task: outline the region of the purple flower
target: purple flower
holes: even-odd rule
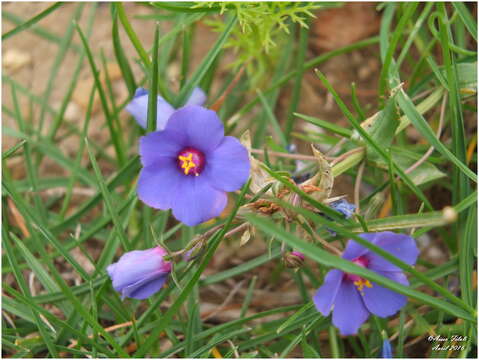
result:
[[[135,93],[134,97],[130,103],[126,106],[126,110],[131,114],[142,128],[146,129],[147,125],[148,94],[148,90],[142,88],[138,88]],[[175,110],[164,98],[158,95],[157,100],[157,115],[156,130],[159,131],[164,129],[169,118]],[[198,105],[200,106],[204,104],[206,100],[206,96],[202,89],[196,86],[185,105]]]
[[[175,217],[187,225],[193,226],[220,215],[227,203],[227,192],[238,190],[246,181],[249,175],[250,166],[247,150],[236,138],[224,135],[223,125],[215,112],[199,106],[185,106],[172,114],[164,130],[151,133],[141,138],[139,150],[143,167],[140,173],[137,190],[139,198],[150,207],[166,210],[171,208]]]
[[[391,316],[406,304],[407,298],[403,295],[364,279],[357,275],[346,273],[335,269],[328,272],[322,285],[318,290],[313,299],[318,311],[327,316],[333,308],[332,322],[340,331],[341,335],[351,335],[356,333],[361,325],[366,321],[371,313],[381,317]],[[349,240],[342,257],[360,266],[364,267],[403,285],[408,285],[408,281],[401,269],[354,241]],[[390,253],[409,265],[415,264],[419,251],[413,238],[409,236],[386,231],[386,232],[359,234],[362,238]]]
[[[152,295],[160,290],[166,281],[171,270],[171,262],[166,262],[163,258],[167,253],[162,247],[158,246],[157,247],[145,250],[137,250],[125,253],[117,262],[112,264],[107,267],[107,271],[112,281],[114,289],[121,293],[122,300],[127,297],[138,299],[145,299]]]

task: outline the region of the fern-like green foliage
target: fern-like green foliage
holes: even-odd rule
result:
[[[268,69],[273,68],[274,59],[277,58],[281,43],[290,32],[290,25],[295,23],[307,28],[307,19],[316,16],[311,12],[323,7],[322,3],[292,2],[206,2],[194,5],[195,8],[221,6],[220,14],[232,12],[238,19],[238,25],[233,31],[225,47],[234,49],[237,59],[230,65],[237,70],[243,63],[251,80],[251,86],[257,86],[265,77],[268,73]],[[226,24],[217,16],[205,22],[218,32],[223,32]]]

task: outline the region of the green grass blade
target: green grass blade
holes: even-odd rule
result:
[[[151,80],[149,93],[148,98],[147,123],[147,132],[151,132],[156,130],[157,126],[157,103],[158,81],[158,60],[159,56],[158,52],[159,30],[159,24],[157,24],[155,30],[154,42],[153,47],[153,59],[150,70],[151,76]]]
[[[143,65],[146,69],[150,68],[151,64],[148,54],[143,47],[131,25],[127,17],[122,3],[115,3],[112,5],[117,7],[118,15],[119,19],[123,26],[125,31],[143,63]]]
[[[463,2],[453,2],[452,5],[458,13],[463,22],[470,34],[474,39],[477,43],[477,35],[478,31],[477,28],[477,24],[476,22],[469,11],[466,6]]]
[[[46,9],[37,15],[6,33],[2,35],[2,41],[4,41],[18,33],[26,29],[27,29],[41,20],[57,9],[63,5],[63,3],[61,2],[57,2]]]
[[[477,175],[462,162],[450,151],[446,147],[442,142],[438,140],[436,136],[422,115],[418,112],[410,98],[402,88],[398,92],[397,99],[399,107],[403,110],[404,114],[408,117],[417,130],[425,137],[434,148],[453,163],[470,179],[477,183]]]
[[[97,90],[99,94],[103,110],[109,130],[111,139],[115,150],[118,162],[121,167],[125,162],[125,149],[122,143],[121,129],[115,129],[113,120],[113,116],[116,116],[116,114],[111,114],[103,87],[100,80],[99,73],[95,64],[87,39],[83,33],[81,29],[77,23],[76,28],[79,34],[86,52],[94,79]]]
[[[271,108],[266,99],[262,93],[261,90],[257,89],[257,93],[267,117],[270,121],[271,124],[274,131],[277,135],[283,148],[287,148],[286,147],[288,143],[286,136],[281,129],[281,128]]]
[[[219,54],[228,38],[235,25],[237,21],[237,17],[231,17],[228,22],[224,31],[217,40],[213,47],[209,51],[203,60],[184,87],[181,88],[180,92],[175,100],[174,106],[177,107],[184,105],[188,97],[196,86],[199,84],[210,67]]]
[[[302,83],[304,73],[305,72],[301,71],[297,73],[292,92],[291,100],[285,125],[284,129],[284,133],[288,140],[290,140],[290,135],[293,129],[295,112],[297,111],[298,106],[300,99]],[[309,27],[305,27],[298,25],[299,31],[299,41],[297,53],[296,68],[301,70],[304,66],[308,42]]]
[[[113,204],[113,200],[106,184],[101,173],[101,171],[89,146],[88,140],[85,139],[87,151],[93,168],[97,179],[98,185],[102,194],[103,199],[112,219],[114,226],[117,235],[121,241],[124,251],[129,251],[130,247],[129,242],[124,231],[115,208]]]
[[[118,8],[115,3],[111,3],[112,21],[112,39],[115,57],[122,73],[124,80],[129,92],[130,97],[133,96],[137,87],[133,74],[133,72],[131,68],[126,55],[121,44],[119,31],[118,24]]]
[[[473,277],[472,273],[474,269],[474,249],[477,238],[477,208],[472,206],[468,213],[467,220],[463,234],[459,240],[459,270],[461,287],[461,296],[464,301],[471,306],[474,306],[474,298],[473,281]]]
[[[2,160],[6,160],[7,159],[15,154],[17,150],[23,147],[27,140],[25,139],[22,140],[13,146],[2,153]]]
[[[297,113],[294,114],[294,115],[306,121],[325,129],[332,132],[332,133],[345,137],[349,138],[352,134],[351,130],[340,126],[328,121],[322,120],[314,117],[301,114]]]

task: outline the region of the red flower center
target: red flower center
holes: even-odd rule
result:
[[[204,154],[200,151],[196,149],[190,147],[186,147],[178,153],[177,159],[177,163],[180,170],[186,175],[191,175],[198,176],[202,171],[204,167],[205,163],[205,158]]]
[[[344,277],[348,280],[353,281],[354,285],[356,285],[357,289],[362,293],[362,291],[365,286],[371,289],[372,285],[367,279],[364,279],[358,275],[354,274],[346,273]],[[353,263],[359,266],[366,268],[369,263],[369,261],[365,256],[361,256],[352,260]]]

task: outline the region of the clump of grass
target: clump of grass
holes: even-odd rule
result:
[[[4,139],[13,144],[2,153],[2,255],[2,344],[5,357],[308,357],[377,357],[387,337],[396,357],[475,357],[478,348],[472,337],[477,333],[477,288],[474,282],[477,258],[476,121],[477,111],[477,24],[467,3],[382,3],[379,35],[309,59],[307,23],[319,3],[168,3],[147,4],[150,14],[137,19],[134,12],[140,5],[57,4],[44,6],[30,20],[5,6],[1,17],[10,26],[3,36],[4,50],[27,33],[56,46],[47,78],[45,92],[32,90],[17,73],[4,73],[2,80],[7,95],[2,107]],[[154,211],[137,200],[136,183],[141,165],[136,151],[142,131],[124,111],[137,86],[144,85],[177,107],[183,105],[194,87],[201,86],[208,94],[209,104],[218,104],[227,134],[241,136],[249,128],[254,157],[267,165],[262,174],[275,182],[254,193],[245,186],[239,194],[231,194],[232,205],[226,217],[192,228],[176,222],[167,211]],[[417,267],[411,267],[389,254],[384,256],[408,274],[410,287],[399,286],[381,276],[363,273],[368,278],[411,298],[399,315],[385,319],[370,317],[356,337],[340,337],[330,320],[316,311],[310,297],[330,267],[355,272],[353,265],[326,251],[332,246],[342,249],[345,242],[361,232],[385,230],[408,233],[424,245]],[[190,241],[199,239],[204,247],[193,262],[176,261],[169,285],[146,301],[120,300],[104,269],[126,251],[150,248],[159,243],[180,255]],[[309,149],[310,143],[329,149],[326,159],[335,183],[344,181],[352,190],[358,214],[347,221],[290,180],[316,171],[316,158],[308,153],[289,153],[284,150],[292,141]],[[345,95],[331,81],[322,64],[369,46],[380,60],[376,98],[361,97],[357,86]],[[312,101],[302,96],[306,72],[315,75],[337,107],[335,122],[298,110],[300,103]],[[84,67],[92,79],[87,105],[73,122],[64,116]],[[214,22],[219,36],[194,68],[190,59],[193,48],[202,45],[194,26],[204,18]],[[99,16],[111,26],[112,59],[97,50],[90,38]],[[239,219],[234,217],[240,207],[260,200],[275,200],[285,211],[267,217],[249,213]],[[285,268],[279,258],[290,250],[302,250],[308,258],[297,272]],[[252,67],[238,78],[232,68],[219,68],[227,51],[236,51],[237,63]],[[442,336],[461,335],[465,341],[448,341],[450,351],[440,351],[426,339],[432,332]],[[60,11],[70,15],[64,34],[51,31],[43,24]],[[70,76],[59,76],[69,54],[77,60]],[[170,89],[171,68],[180,69],[178,94]],[[266,196],[279,189],[297,199],[292,203]],[[116,61],[123,77],[114,81],[106,65]],[[52,88],[66,82],[66,90],[54,105]],[[130,97],[118,99],[115,85],[125,85]],[[154,44],[145,43],[139,28],[150,29]],[[431,246],[441,250],[440,261],[429,255]],[[169,31],[149,25],[172,21]],[[259,250],[242,259],[238,255],[245,248]],[[154,101],[150,106],[150,129],[155,116]],[[220,90],[217,95],[210,91],[213,82]]]

